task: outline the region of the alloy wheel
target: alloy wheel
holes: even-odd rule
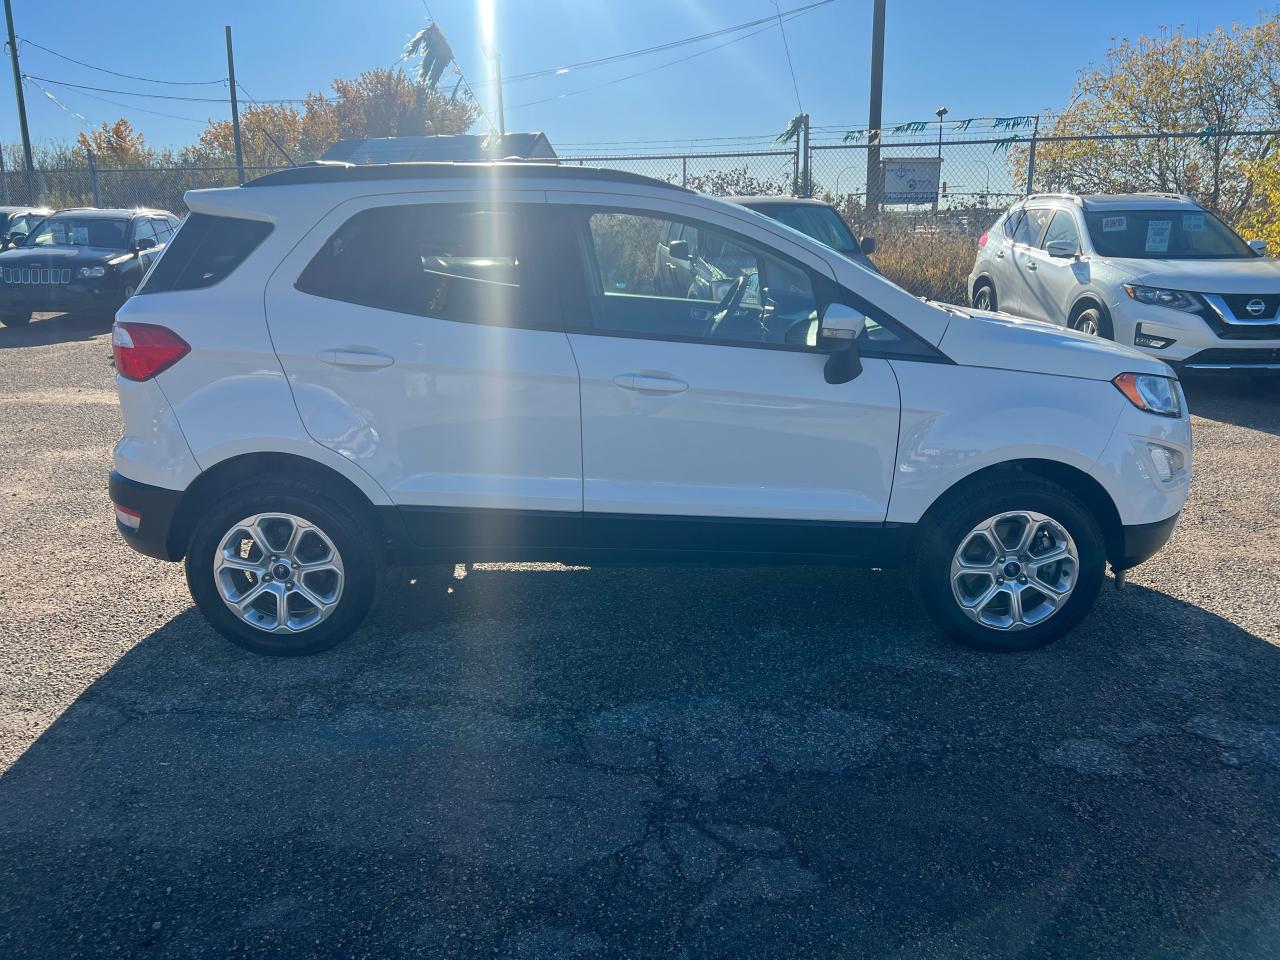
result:
[[[1051,517],[1033,511],[1021,510],[998,514],[977,525],[962,538],[952,560],[950,577],[954,598],[966,615],[982,626],[1003,631],[1025,630],[1045,622],[1065,606],[1076,584],[1080,568],[1078,548],[1065,528]]]
[[[336,609],[341,598],[345,579],[342,558],[332,540],[319,528],[303,518],[287,513],[262,513],[245,518],[230,528],[220,541],[213,560],[214,579],[220,596],[230,610],[243,622],[267,633],[298,633],[316,627]]]

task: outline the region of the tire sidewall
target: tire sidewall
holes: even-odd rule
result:
[[[950,500],[922,541],[917,557],[917,584],[927,612],[944,633],[967,646],[985,650],[1010,652],[1034,649],[1058,639],[1074,628],[1092,607],[1105,574],[1106,548],[1100,525],[1085,505],[1064,489],[1042,481],[1014,482],[986,492],[967,491],[971,495]],[[952,591],[950,578],[952,558],[961,541],[978,524],[1001,513],[1024,509],[1044,514],[1064,526],[1075,543],[1080,560],[1076,586],[1064,607],[1041,624],[1019,631],[1004,631],[982,626],[963,612]]]
[[[987,310],[993,312],[997,310],[994,287],[989,282],[981,282],[975,290],[973,299],[976,301],[981,293],[985,291],[988,298],[988,304],[984,307],[980,307],[975,303],[973,308]]]
[[[198,521],[188,547],[185,567],[189,589],[199,608],[212,627],[235,644],[256,653],[273,656],[301,656],[329,649],[350,635],[360,625],[371,606],[381,572],[380,558],[368,534],[349,510],[325,493],[301,487],[266,484],[238,491],[221,499]],[[271,634],[247,624],[228,609],[214,581],[213,560],[219,545],[235,524],[251,515],[271,512],[290,513],[313,523],[331,539],[341,556],[344,570],[343,592],[337,608],[319,625],[297,634]]]

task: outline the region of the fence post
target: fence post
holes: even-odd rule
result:
[[[687,188],[687,156],[681,156],[682,168],[682,179],[681,186]]]
[[[93,204],[94,207],[101,207],[99,186],[95,155],[92,150],[87,151],[88,167]]]
[[[793,168],[794,166],[792,192],[793,196],[801,190],[801,161],[800,157],[802,147],[800,137],[797,137],[793,159]]]
[[[0,184],[2,184],[3,196],[3,201],[4,205],[10,205],[9,195],[8,176],[4,160],[4,152],[3,143],[0,141]]]
[[[803,156],[802,179],[802,195],[807,198],[812,196],[811,161],[810,134],[810,117],[805,112],[802,116],[802,146]]]
[[[1034,192],[1035,158],[1038,129],[1040,117],[1036,115],[1034,122],[1029,148],[1026,184],[1026,194],[1030,195]]]

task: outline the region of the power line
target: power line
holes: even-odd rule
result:
[[[226,97],[218,98],[183,96],[168,94],[147,93],[73,83],[23,73],[24,77],[45,83],[80,90],[142,98],[187,102],[210,103],[226,103]],[[306,103],[311,97],[303,98],[282,98],[257,101],[259,105],[264,104],[281,104]],[[328,102],[339,102],[339,98],[331,98],[318,94],[312,94]]]
[[[766,25],[744,35],[731,38],[724,42],[677,59],[667,61],[650,68],[592,86],[512,106],[512,110],[551,102],[569,97],[591,92],[682,63],[756,36],[774,28],[776,17],[764,18]],[[799,8],[789,14],[784,13],[783,18],[790,20],[802,15],[822,4],[815,4],[807,8]],[[824,4],[833,0],[823,0]]]
[[[799,15],[828,4],[836,0],[817,0],[806,5],[773,15],[719,29],[706,33],[605,57],[513,75],[504,78],[504,82],[512,82],[566,74],[572,72],[592,68],[681,47],[760,26],[767,23],[780,22],[780,17]],[[482,87],[492,82],[481,82]]]
[[[118,136],[108,127],[104,124],[97,128],[85,116],[74,110],[64,103],[50,91],[40,85],[31,78],[24,75],[24,80],[33,85],[60,109],[75,118],[88,127],[95,133],[107,136],[118,146],[128,150],[136,149],[138,144],[127,141]]]
[[[803,114],[803,108],[793,65],[784,23],[778,0],[773,0],[777,17],[778,25],[781,33],[790,74],[796,99],[798,111]]]
[[[226,84],[226,79],[203,81],[182,81],[166,80],[132,75],[96,66],[61,53],[25,37],[18,37],[20,41],[66,61],[100,72],[123,78],[137,81],[178,86],[198,86]]]

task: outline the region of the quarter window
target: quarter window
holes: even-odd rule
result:
[[[701,224],[684,223],[679,230],[671,220],[634,213],[596,212],[588,218],[589,247],[594,262],[591,266],[594,323],[596,330],[657,338],[705,340],[744,345],[815,346],[818,317],[834,284],[791,261],[726,232]]]
[[[139,288],[138,294],[206,288],[223,279],[245,259],[271,231],[272,227],[266,222],[198,213],[191,213],[179,226],[176,233]]]
[[[328,239],[300,276],[296,286],[301,292],[390,311],[454,321],[526,326],[530,315],[520,294],[526,271],[525,247],[515,212],[450,205],[379,206],[354,215]]]

